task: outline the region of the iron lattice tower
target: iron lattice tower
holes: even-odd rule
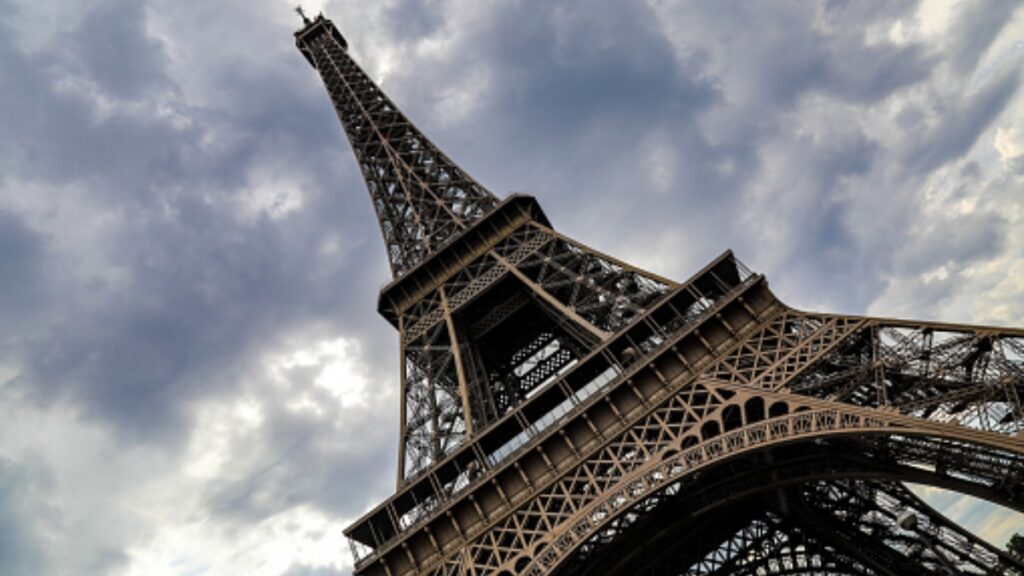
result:
[[[608,256],[555,231],[534,198],[515,194],[501,201],[460,169],[413,125],[348,55],[346,40],[322,14],[295,34],[299,50],[320,74],[354,151],[379,219],[394,278],[380,293],[379,311],[401,333],[401,437],[397,492],[346,530],[356,556],[357,575],[606,574],[692,575],[701,574],[1024,574],[1022,564],[948,520],[905,488],[904,481],[949,488],[1024,512],[1024,330],[805,312],[788,307],[774,296],[762,275],[750,272],[728,250],[684,283],[663,278]]]

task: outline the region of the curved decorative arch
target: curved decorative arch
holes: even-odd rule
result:
[[[522,558],[530,558],[525,570],[518,573],[534,576],[551,573],[582,543],[648,496],[678,483],[685,478],[734,458],[775,446],[826,439],[851,438],[873,438],[904,444],[899,451],[902,465],[930,467],[934,476],[951,472],[991,483],[990,499],[1010,504],[1019,509],[1024,508],[1024,496],[1012,493],[1000,498],[997,483],[1005,480],[1008,472],[1012,475],[1024,472],[1024,439],[906,416],[892,411],[862,408],[783,393],[778,393],[770,405],[769,414],[776,405],[775,417],[746,424],[746,417],[739,420],[722,418],[723,409],[707,420],[717,423],[715,427],[703,425],[680,437],[673,446],[631,470],[574,514],[571,527],[545,534],[512,560],[522,566]],[[971,459],[949,459],[943,455],[952,447],[970,451]],[[743,406],[748,397],[735,387],[729,395],[731,406]],[[724,428],[730,420],[741,425],[729,430]],[[716,428],[723,430],[710,437],[703,433]],[[685,440],[699,434],[696,444]],[[920,477],[930,478],[926,467]]]
[[[625,556],[661,552],[665,536],[681,530],[691,538],[706,539],[705,524],[716,525],[739,514],[774,509],[791,520],[809,487],[846,484],[870,484],[887,487],[888,492],[907,491],[897,479],[926,483],[935,479],[935,475],[913,467],[899,467],[848,454],[857,449],[856,438],[848,437],[823,442],[792,443],[778,449],[731,458],[698,474],[690,475],[660,491],[651,494],[612,519],[573,552],[555,573],[588,576],[611,574],[633,574],[637,570],[617,571],[610,568],[623,563],[634,564]],[[939,524],[952,527],[962,541],[960,551],[977,557],[976,549],[984,556],[982,565],[993,566],[1002,563],[1015,566],[1012,560],[953,524],[914,496],[910,496],[912,507],[925,509],[923,516],[940,519]],[[836,516],[798,524],[799,529],[827,525],[838,527],[849,522],[847,514],[859,511],[847,506],[851,499],[830,501],[828,508]],[[929,482],[959,491],[972,485],[963,480],[955,482]],[[891,520],[897,513],[863,505],[860,511],[870,513],[887,512]],[[919,567],[915,566],[898,573],[920,574]],[[822,499],[816,496],[812,511],[821,508]],[[889,551],[888,564],[900,560]],[[821,540],[830,540],[830,534],[817,534]],[[858,548],[851,553],[863,557],[863,550]]]

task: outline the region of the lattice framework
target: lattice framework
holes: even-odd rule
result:
[[[762,276],[750,272],[727,252],[682,284],[629,265],[556,232],[532,197],[516,196],[500,201],[461,170],[416,129],[348,55],[346,41],[322,16],[296,34],[298,47],[320,73],[359,163],[378,217],[395,280],[382,291],[380,312],[400,330],[402,362],[402,424],[397,493],[347,530],[356,548],[358,574],[524,574],[587,573],[635,547],[641,524],[661,534],[689,535],[685,543],[666,545],[649,559],[621,561],[617,574],[814,574],[1022,573],[1024,567],[931,510],[901,485],[900,480],[951,487],[1024,511],[1024,330],[812,313],[791,309],[773,296]],[[727,512],[728,521],[707,520],[715,510]],[[912,529],[898,526],[909,513],[917,522]]]

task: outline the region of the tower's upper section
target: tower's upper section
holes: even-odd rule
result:
[[[298,48],[320,74],[357,158],[381,226],[393,275],[402,276],[498,204],[497,198],[458,167],[412,124],[347,53],[347,43],[332,22],[320,15],[295,34]]]

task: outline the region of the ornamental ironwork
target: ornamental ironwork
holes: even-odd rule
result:
[[[1024,574],[1024,565],[955,524],[911,493],[902,482],[922,483],[967,493],[1024,511],[1024,330],[807,312],[790,308],[770,292],[766,280],[727,251],[684,282],[662,278],[556,232],[534,198],[520,194],[500,199],[470,177],[414,126],[349,55],[346,41],[329,19],[304,17],[304,27],[295,34],[298,49],[319,73],[356,156],[378,218],[394,278],[381,292],[378,311],[399,330],[401,362],[401,432],[396,493],[347,529],[359,575],[541,575]]]

